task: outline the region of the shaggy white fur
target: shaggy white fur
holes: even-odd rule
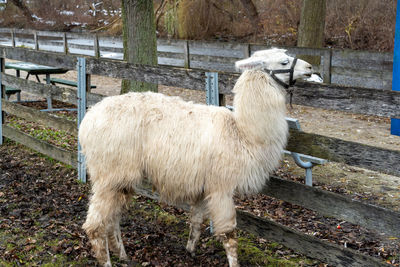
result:
[[[120,235],[119,220],[122,206],[127,203],[136,186],[145,178],[149,179],[163,199],[170,203],[186,202],[192,206],[191,231],[187,247],[188,251],[193,253],[200,234],[200,225],[206,216],[213,220],[216,236],[222,240],[228,256],[230,266],[237,266],[237,243],[233,231],[236,226],[236,214],[232,198],[234,193],[249,194],[258,192],[264,185],[270,174],[279,164],[282,150],[286,144],[288,128],[285,118],[286,109],[284,89],[261,68],[276,69],[288,69],[293,59],[286,55],[284,50],[273,49],[257,52],[250,58],[237,62],[236,67],[245,70],[238,80],[233,91],[235,95],[234,101],[235,113],[223,107],[206,106],[184,101],[178,97],[169,97],[155,93],[132,93],[107,98],[91,108],[80,125],[79,138],[86,160],[93,191],[87,218],[84,227],[90,239],[97,258],[103,266],[111,266],[108,248],[121,257],[127,258]],[[311,75],[311,65],[299,59],[295,66],[294,79]],[[278,78],[285,82],[289,79],[287,74],[278,74]]]

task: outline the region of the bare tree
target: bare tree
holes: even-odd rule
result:
[[[240,1],[244,8],[245,12],[251,23],[253,28],[253,32],[255,35],[258,31],[259,21],[259,16],[255,5],[253,1],[254,0],[240,0]]]
[[[157,48],[155,22],[154,10],[153,5],[153,1],[145,0],[122,0],[123,39],[124,51],[124,59],[130,63],[150,65],[157,65]],[[124,80],[122,80],[121,93],[125,93],[131,91],[157,91],[157,85],[143,82]]]
[[[10,0],[11,4],[12,3],[21,10],[24,15],[29,21],[33,21],[33,17],[31,11],[29,9],[22,0]]]
[[[318,48],[323,46],[324,38],[325,23],[326,7],[326,0],[303,0],[300,22],[298,33],[298,38],[297,45],[301,47],[311,47]],[[318,65],[320,62],[320,58],[312,57],[306,57],[304,56],[301,58],[313,64]]]

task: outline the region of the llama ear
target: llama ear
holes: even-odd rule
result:
[[[259,69],[264,66],[264,61],[259,59],[251,58],[252,57],[242,60],[236,62],[235,65],[236,69],[242,71],[248,70]]]

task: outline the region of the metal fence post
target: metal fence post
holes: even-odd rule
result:
[[[218,77],[218,73],[216,72],[206,72],[205,74],[206,76],[206,80],[205,78],[206,84],[206,101],[207,105],[212,105],[219,106],[219,98]],[[213,222],[214,221],[210,220],[210,225],[209,230],[210,228],[210,232],[212,235],[214,231]]]
[[[393,63],[392,90],[396,91],[400,91],[400,36],[400,1],[398,1],[397,4],[396,24],[395,27],[395,37],[394,50]],[[400,119],[398,118],[391,118],[391,134],[400,136]]]
[[[206,101],[207,105],[214,105],[219,106],[219,99],[218,80],[218,73],[216,72],[206,72]]]
[[[82,57],[78,57],[77,69],[78,75],[78,130],[80,124],[85,116],[86,108],[86,89],[87,85],[86,76],[86,59]],[[81,150],[81,148],[78,137],[78,179],[83,182],[86,182],[86,173],[85,158]]]
[[[2,110],[2,101],[4,97],[5,93],[5,87],[2,83],[2,75],[4,71],[5,67],[5,59],[2,57],[0,57],[0,145],[4,144],[3,143],[3,127],[4,117],[4,113]]]

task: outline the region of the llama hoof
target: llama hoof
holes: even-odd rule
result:
[[[196,253],[193,251],[194,252],[187,251],[189,255],[193,258],[196,257]]]
[[[129,261],[129,259],[125,251],[122,251],[119,256],[119,259],[123,261]]]
[[[186,247],[186,251],[192,256],[190,257],[195,257],[195,250],[193,246],[190,246],[189,243]]]
[[[104,263],[103,267],[112,267],[112,265],[110,261],[109,261],[105,263]]]

